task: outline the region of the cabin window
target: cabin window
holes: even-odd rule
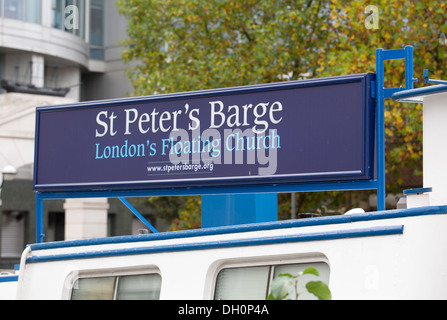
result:
[[[161,283],[161,276],[158,274],[144,274],[140,275],[134,275],[112,276],[97,277],[81,278],[75,281],[72,291],[71,298],[73,300],[158,300],[160,295]]]
[[[323,262],[317,262],[315,263],[301,263],[295,264],[273,265],[250,266],[232,267],[224,268],[218,273],[215,285],[214,299],[219,300],[262,300],[266,299],[270,292],[270,285],[273,279],[278,275],[282,273],[289,273],[296,276],[299,272],[304,271],[307,267],[311,266],[317,269],[320,275],[320,280],[328,284],[329,282],[329,265]]]

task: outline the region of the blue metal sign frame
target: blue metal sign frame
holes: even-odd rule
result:
[[[377,49],[376,54],[376,84],[371,93],[376,100],[376,179],[366,180],[319,182],[296,182],[276,184],[226,185],[221,186],[217,185],[208,187],[204,186],[193,188],[156,188],[148,190],[97,190],[60,192],[56,191],[36,191],[36,243],[42,243],[44,239],[43,228],[43,201],[51,199],[82,198],[120,198],[135,214],[135,211],[124,198],[129,197],[200,195],[233,194],[262,193],[302,192],[315,191],[336,191],[359,190],[377,190],[377,211],[385,210],[385,137],[384,100],[390,98],[393,93],[401,90],[413,88],[413,49],[410,45],[402,49],[389,50]],[[405,59],[405,88],[384,88],[384,60]],[[150,224],[142,216],[136,216],[155,232]]]

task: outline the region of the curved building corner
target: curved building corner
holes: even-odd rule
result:
[[[83,101],[108,99],[125,97],[133,91],[130,81],[125,73],[126,68],[121,59],[122,48],[118,41],[125,39],[127,23],[125,18],[119,14],[114,1],[102,0],[0,0],[0,171],[7,167],[14,167],[18,173],[10,180],[0,173],[0,269],[9,268],[18,261],[21,252],[26,244],[33,242],[35,235],[32,222],[35,218],[35,198],[32,188],[32,173],[34,158],[35,110],[37,106],[62,104]],[[119,215],[126,208],[110,200],[108,205],[103,206],[108,217],[105,222],[107,235],[129,234],[138,227],[130,214]],[[56,201],[48,203],[45,208],[47,241],[64,240],[65,203]]]

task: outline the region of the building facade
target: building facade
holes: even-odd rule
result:
[[[9,82],[49,89],[64,88],[70,89],[65,97],[78,101],[94,100],[123,97],[132,91],[131,85],[124,73],[125,67],[122,62],[120,41],[126,37],[126,19],[118,13],[113,1],[97,0],[0,0],[0,78]]]
[[[7,178],[5,173],[0,176],[0,268],[10,268],[18,259],[25,245],[35,241],[35,197],[32,187],[34,152],[35,108],[39,106],[63,104],[84,101],[120,98],[132,94],[132,86],[125,72],[127,66],[123,64],[121,57],[122,47],[119,42],[126,37],[126,19],[119,14],[114,1],[102,0],[0,0],[0,169],[13,168],[17,173]],[[120,202],[108,199],[49,201],[44,203],[44,223],[45,241],[77,239],[134,233],[141,226]],[[141,206],[142,214],[150,215],[145,206]]]

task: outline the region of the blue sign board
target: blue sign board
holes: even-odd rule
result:
[[[375,109],[371,93],[371,83],[374,79],[374,74],[353,75],[211,90],[104,101],[78,103],[71,105],[43,107],[37,108],[34,189],[38,191],[53,191],[130,190],[160,188],[174,188],[252,184],[272,184],[317,181],[336,181],[369,180],[374,178]]]

